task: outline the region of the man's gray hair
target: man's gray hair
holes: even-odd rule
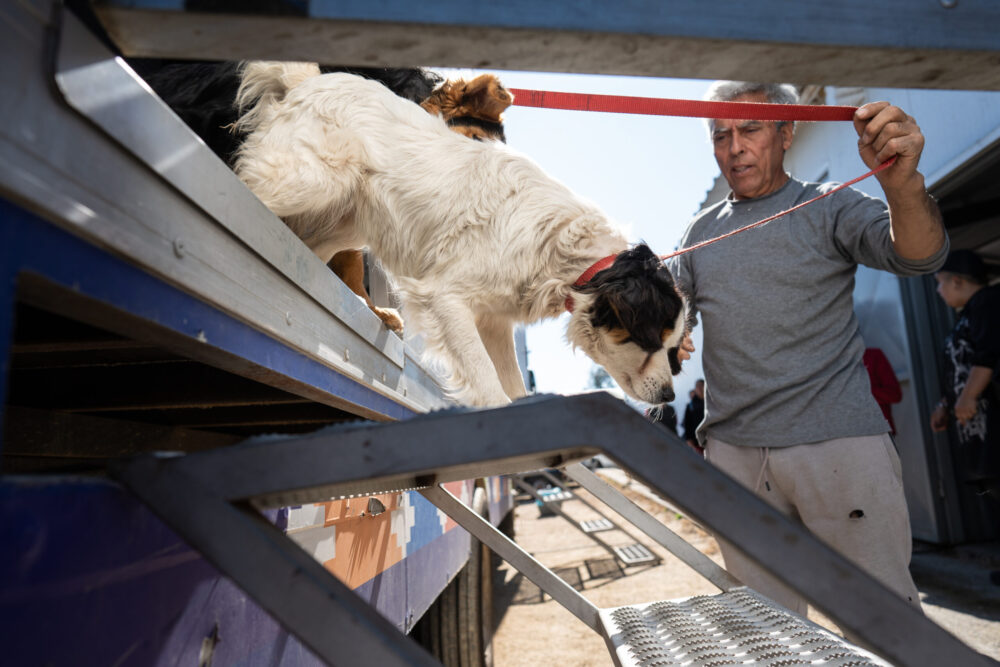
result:
[[[740,97],[751,95],[763,95],[766,102],[774,104],[799,104],[799,97],[795,87],[790,84],[766,83],[722,80],[714,82],[702,98],[706,101],[717,101],[728,102]],[[710,135],[713,130],[713,119],[706,119],[706,124]],[[789,121],[780,121],[776,124],[779,128]],[[792,127],[794,131],[794,121]]]

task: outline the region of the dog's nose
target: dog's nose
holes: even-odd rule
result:
[[[662,403],[666,403],[674,400],[675,396],[675,393],[672,387],[665,387],[661,389],[660,402]]]

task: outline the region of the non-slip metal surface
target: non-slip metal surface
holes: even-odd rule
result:
[[[623,667],[683,665],[714,667],[751,664],[761,667],[776,667],[790,665],[836,665],[842,667],[883,666],[888,664],[814,624],[788,612],[747,589],[737,589],[726,593],[601,610],[601,617],[608,642],[618,664]]]
[[[601,532],[611,530],[615,528],[614,524],[606,518],[587,520],[580,522],[581,529],[586,533]]]
[[[647,548],[643,545],[637,543],[624,546],[618,546],[614,547],[614,551],[617,557],[626,565],[632,565],[650,562],[657,560],[657,557]]]
[[[573,498],[572,492],[559,489],[554,491],[542,490],[538,493],[544,503],[559,503]]]

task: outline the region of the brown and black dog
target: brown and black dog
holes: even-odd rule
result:
[[[235,101],[240,82],[240,64],[235,62],[196,62],[149,59],[129,59],[129,64],[150,86],[217,155],[232,166],[244,136],[234,128],[239,114]],[[457,132],[477,141],[505,141],[501,114],[511,105],[513,97],[492,74],[481,75],[469,81],[461,79],[447,80],[435,73],[422,68],[365,68],[320,66],[322,72],[346,72],[378,81],[399,96],[419,104],[431,114],[439,115]],[[400,333],[404,324],[395,309],[378,307],[373,304],[365,287],[365,264],[362,250],[348,250],[336,254],[328,264],[338,277],[369,306],[388,328]]]

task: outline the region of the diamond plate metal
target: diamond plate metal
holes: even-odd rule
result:
[[[711,596],[703,596],[602,610],[601,617],[609,644],[614,650],[617,664],[624,666],[655,666],[684,665],[711,667],[751,664],[761,667],[773,667],[797,665],[836,665],[842,667],[889,665],[871,654],[847,643],[839,637],[777,606],[746,588]]]

